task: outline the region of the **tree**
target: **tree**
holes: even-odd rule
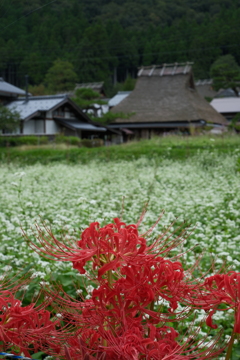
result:
[[[126,114],[122,113],[112,113],[110,112],[104,113],[102,109],[102,105],[107,105],[106,101],[100,99],[99,97],[99,93],[88,88],[80,88],[82,89],[77,89],[75,93],[75,97],[71,99],[80,107],[81,107],[84,112],[88,112],[88,116],[94,121],[99,122],[103,124],[107,124],[114,121],[115,119],[120,118],[127,118],[127,119],[135,113]],[[99,118],[99,111],[101,112],[101,116]]]
[[[20,124],[21,118],[20,120],[20,116],[18,112],[9,110],[8,108],[2,105],[0,105],[0,132],[1,130],[4,134],[5,133],[11,132],[17,129]]]
[[[93,117],[97,117],[98,110],[101,110],[101,105],[103,105],[107,103],[105,102],[100,99],[99,100],[100,95],[99,93],[89,88],[81,88],[76,90],[75,94],[75,98],[71,99],[81,108],[85,111],[91,110],[95,116]]]
[[[73,66],[70,62],[57,59],[59,60],[54,61],[53,65],[48,71],[45,78],[45,81],[50,91],[55,92],[61,92],[68,91],[73,89],[77,80],[77,75],[74,70]]]
[[[210,72],[211,77],[213,80],[213,85],[216,91],[222,88],[225,89],[231,88],[237,96],[239,96],[237,88],[240,82],[240,68],[235,59],[232,55],[228,55],[222,56],[215,61],[211,67]]]

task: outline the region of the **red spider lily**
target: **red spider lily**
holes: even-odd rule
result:
[[[97,268],[99,277],[103,275],[109,270],[115,270],[122,262],[126,258],[132,256],[136,256],[146,251],[146,239],[138,235],[138,230],[136,225],[127,225],[116,218],[114,220],[115,224],[109,224],[101,228],[97,222],[92,223],[81,235],[81,239],[77,242],[76,247],[70,247],[57,240],[49,229],[44,229],[47,231],[47,235],[37,226],[38,234],[39,234],[38,238],[41,244],[42,248],[37,247],[35,244],[32,244],[37,250],[39,252],[55,258],[60,261],[69,261],[73,262],[73,267],[83,274],[85,271],[84,267],[87,261],[91,260],[93,263],[93,269]]]
[[[191,308],[205,309],[208,315],[207,324],[213,327],[212,315],[220,303],[226,303],[236,308],[236,321],[235,330],[239,332],[239,308],[237,304],[239,296],[238,277],[228,274],[231,279],[224,279],[224,289],[220,277],[209,278],[202,284],[200,279],[189,280],[185,275],[183,267],[179,260],[182,254],[178,254],[174,259],[165,258],[175,246],[183,241],[183,232],[178,236],[171,232],[171,226],[153,242],[149,245],[144,237],[138,234],[138,225],[127,225],[118,219],[114,219],[114,223],[101,228],[99,223],[94,222],[83,232],[79,241],[74,244],[65,243],[56,239],[50,230],[37,227],[39,246],[32,244],[38,252],[49,258],[61,261],[69,261],[73,263],[73,267],[83,274],[88,262],[91,269],[91,279],[98,285],[93,291],[90,300],[81,297],[79,301],[64,293],[61,286],[55,289],[45,288],[46,297],[51,298],[54,312],[60,314],[62,322],[51,321],[49,313],[45,310],[46,304],[40,309],[31,307],[24,309],[28,331],[20,321],[18,328],[21,333],[23,344],[17,344],[26,350],[30,342],[35,349],[44,351],[48,354],[67,360],[155,360],[159,359],[168,360],[209,359],[217,357],[223,349],[216,349],[216,342],[207,345],[206,339],[195,341],[199,334],[187,330],[183,341],[177,331],[168,323],[176,323],[188,316]],[[183,307],[178,312],[178,305]],[[36,333],[30,329],[37,329]],[[37,320],[33,322],[34,315]]]
[[[52,322],[50,319],[50,311],[44,310],[42,305],[36,307],[34,303],[23,307],[20,300],[15,299],[10,291],[4,291],[0,298],[0,340],[3,344],[3,350],[6,350],[10,348],[14,345],[18,347],[20,351],[29,357],[29,345],[37,351],[38,351],[39,345],[44,337],[48,336],[55,331],[56,326],[59,322],[58,321]]]
[[[204,283],[204,286],[207,292],[208,293],[204,293],[202,298],[203,304],[206,308],[212,308],[207,319],[207,323],[210,327],[215,328],[218,326],[212,323],[212,317],[216,310],[220,310],[217,305],[223,304],[227,304],[231,308],[235,309],[235,319],[234,332],[240,334],[240,274],[232,271],[227,274],[217,274],[213,276],[207,278]]]

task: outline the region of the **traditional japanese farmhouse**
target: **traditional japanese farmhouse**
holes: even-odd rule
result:
[[[22,120],[21,127],[18,129],[17,134],[30,135],[45,135],[50,137],[55,135],[58,133],[62,133],[65,135],[71,135],[83,138],[99,137],[108,132],[107,128],[90,120],[90,119],[67,95],[53,95],[49,96],[27,96],[23,98],[19,98],[9,102],[6,106],[8,109],[17,111],[20,115]]]
[[[133,114],[128,118],[119,118],[110,124],[109,127],[122,130],[127,135],[130,131],[134,137],[149,138],[153,135],[156,135],[171,131],[190,131],[191,128],[199,128],[203,127],[207,124],[216,127],[223,127],[228,124],[224,117],[220,114],[197,92],[194,81],[191,63],[172,64],[159,66],[143,67],[139,69],[137,82],[135,88],[130,94],[111,110],[114,113],[118,113]]]

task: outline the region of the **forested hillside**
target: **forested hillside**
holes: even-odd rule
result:
[[[124,81],[127,75],[136,76],[137,67],[142,65],[159,64],[166,62],[194,61],[194,72],[196,78],[208,78],[211,64],[221,55],[232,54],[240,65],[240,0],[79,0],[0,0],[0,76],[4,76],[5,80],[20,86],[24,86],[24,75],[28,73],[30,84],[35,85],[44,83],[47,72],[55,60],[59,59],[68,61],[72,64],[77,76],[78,82],[85,82],[105,80],[109,85],[113,81],[115,72],[118,81]]]

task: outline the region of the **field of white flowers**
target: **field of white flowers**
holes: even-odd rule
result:
[[[203,270],[207,270],[213,261],[218,268],[225,261],[235,270],[240,270],[240,174],[236,170],[237,155],[227,156],[218,156],[214,153],[205,153],[182,162],[164,160],[159,163],[145,159],[130,162],[102,163],[92,162],[87,165],[70,165],[58,164],[49,166],[37,165],[22,168],[14,166],[2,165],[0,169],[0,257],[2,274],[12,267],[14,271],[28,266],[35,270],[35,275],[43,279],[55,272],[70,271],[72,265],[46,261],[29,248],[22,235],[22,228],[34,240],[32,227],[43,220],[50,225],[54,234],[60,234],[63,229],[69,237],[78,237],[81,230],[88,226],[89,222],[96,221],[104,224],[121,215],[126,223],[136,223],[147,201],[148,210],[141,227],[142,232],[147,229],[156,221],[163,208],[166,212],[153,232],[153,236],[157,235],[164,227],[177,218],[177,225],[184,220],[191,224],[192,233],[185,242],[185,248],[195,248],[187,253],[187,264],[192,265],[199,253],[205,252],[201,264]]]

